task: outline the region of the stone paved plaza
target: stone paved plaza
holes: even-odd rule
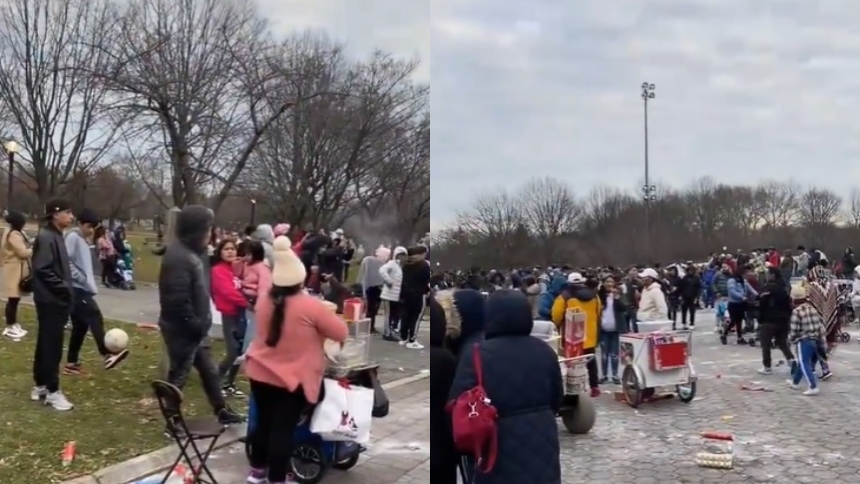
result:
[[[773,376],[759,376],[760,348],[734,345],[722,346],[713,332],[713,315],[700,313],[700,323],[694,338],[694,359],[701,378],[696,399],[687,405],[675,399],[644,405],[636,410],[613,400],[611,385],[604,388],[605,394],[597,399],[598,421],[592,432],[584,436],[571,436],[560,426],[564,480],[566,484],[589,482],[684,483],[786,483],[860,483],[860,425],[857,420],[860,399],[860,345],[854,341],[840,346],[833,358],[834,378],[821,384],[821,395],[808,398],[786,386],[787,368],[777,368]],[[373,444],[358,466],[347,472],[332,471],[324,482],[335,484],[406,484],[431,483],[429,471],[429,426],[428,415],[429,379],[392,390],[392,415],[375,423]],[[724,443],[702,440],[700,433],[711,430],[732,432],[735,439],[730,449],[735,458],[733,470],[702,469],[694,464],[697,452],[730,450]],[[221,451],[212,463],[227,483],[240,482],[247,468],[241,447],[235,446]],[[758,383],[773,391],[745,391],[742,384]]]

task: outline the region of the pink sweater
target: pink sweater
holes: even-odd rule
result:
[[[324,339],[331,339],[337,342],[344,342],[348,335],[348,328],[344,321],[324,306],[318,298],[303,293],[289,297],[286,302],[286,312],[280,340],[274,348],[267,346],[265,342],[270,330],[274,304],[268,292],[260,293],[255,309],[257,330],[246,354],[245,372],[250,379],[295,391],[300,385],[309,403],[316,403],[318,399],[325,366],[323,347]]]
[[[271,271],[265,263],[261,262],[251,264],[245,263],[242,272],[242,292],[247,295],[255,297],[262,293],[267,292],[271,287]]]

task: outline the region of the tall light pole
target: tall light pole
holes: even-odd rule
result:
[[[14,170],[15,155],[20,151],[20,145],[13,140],[11,140],[4,143],[3,147],[8,159],[7,184],[7,189],[6,210],[10,212],[13,198]]]
[[[250,211],[250,223],[251,225],[255,225],[256,213],[256,209],[257,203],[256,199],[251,198],[253,199],[250,199],[250,206],[251,210]]]
[[[646,254],[651,255],[651,247],[650,206],[652,202],[656,200],[656,187],[651,184],[649,158],[648,106],[649,101],[656,98],[654,83],[643,82],[641,86],[642,91],[641,96],[643,100],[644,108],[644,183],[642,190],[645,212]]]

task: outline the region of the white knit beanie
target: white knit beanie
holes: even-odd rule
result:
[[[273,243],[273,252],[274,266],[272,269],[272,281],[274,286],[283,287],[288,287],[298,285],[304,282],[307,275],[306,270],[303,264],[292,249],[290,239],[285,236],[278,236]]]

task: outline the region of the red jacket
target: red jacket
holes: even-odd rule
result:
[[[771,265],[771,267],[779,267],[781,262],[779,254],[775,251],[774,251],[768,256],[768,261]]]
[[[211,295],[215,307],[222,315],[229,316],[235,316],[239,314],[241,310],[248,307],[248,301],[242,294],[240,290],[240,283],[236,277],[232,265],[224,262],[218,262],[211,270]]]

